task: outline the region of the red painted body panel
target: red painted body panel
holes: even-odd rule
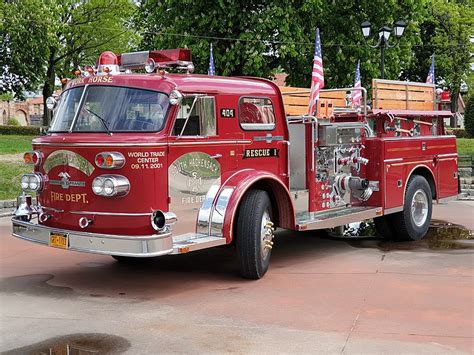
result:
[[[296,228],[295,211],[289,191],[288,150],[289,133],[281,93],[275,84],[264,79],[249,78],[212,77],[203,75],[167,74],[163,77],[157,74],[122,74],[114,76],[100,76],[76,79],[70,82],[66,89],[83,85],[104,85],[125,86],[160,91],[168,94],[175,88],[185,94],[204,94],[215,98],[217,135],[207,137],[176,137],[171,133],[178,107],[172,105],[163,128],[160,132],[140,132],[114,133],[111,137],[105,133],[56,133],[33,140],[33,148],[43,152],[45,159],[57,150],[66,150],[85,158],[94,168],[90,176],[71,166],[58,165],[46,172],[42,166],[35,170],[48,175],[49,180],[59,179],[60,172],[68,172],[71,180],[85,182],[85,187],[70,187],[67,191],[60,186],[47,184],[45,190],[38,195],[41,205],[65,212],[51,212],[53,218],[45,222],[49,226],[79,231],[78,219],[86,215],[94,221],[88,228],[88,232],[117,234],[144,235],[153,233],[149,216],[105,216],[100,213],[149,213],[157,208],[167,212],[174,201],[168,190],[170,183],[169,167],[180,157],[191,152],[205,153],[219,162],[221,188],[233,187],[234,191],[229,200],[222,232],[229,244],[232,240],[235,218],[241,198],[249,188],[256,187],[270,192],[279,226],[290,229]],[[402,207],[407,179],[416,167],[424,167],[433,178],[438,199],[457,194],[457,162],[455,138],[447,136],[433,136],[429,124],[421,124],[419,137],[395,137],[393,132],[386,133],[383,129],[384,112],[375,112],[377,137],[363,138],[363,156],[369,159],[368,165],[362,167],[361,176],[379,183],[379,189],[364,203],[354,200],[352,204],[388,208]],[[271,99],[277,123],[273,130],[244,131],[239,123],[239,99],[250,96]],[[119,174],[127,177],[132,185],[129,194],[120,198],[107,198],[94,195],[91,189],[92,180],[100,174]],[[306,154],[306,187],[309,191],[309,212],[322,211],[323,194],[326,190],[316,183],[316,174],[311,168],[312,156]],[[117,170],[100,169],[94,165],[95,154],[106,151],[122,152],[126,159],[125,167]],[[443,117],[444,113],[424,112],[397,112],[390,113],[429,122],[438,117]],[[276,156],[245,158],[245,149],[271,149],[277,150]],[[306,124],[306,152],[312,152],[311,124]],[[363,122],[363,115],[347,115],[343,122]],[[221,108],[235,110],[235,118],[221,117]],[[178,222],[173,229],[175,235],[186,232]],[[197,213],[198,207],[191,207],[178,213]],[[412,123],[406,120],[401,122],[401,129],[409,129]],[[150,166],[144,158],[153,156],[159,158]],[[194,215],[189,215],[186,220],[195,221]],[[443,134],[441,124],[436,134]],[[82,215],[81,211],[99,213]]]

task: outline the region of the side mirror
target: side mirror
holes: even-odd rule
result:
[[[56,107],[57,103],[57,100],[52,96],[51,96],[46,99],[46,103],[47,109],[52,110]]]

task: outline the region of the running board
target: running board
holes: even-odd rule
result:
[[[182,234],[184,235],[173,236],[173,252],[170,254],[180,254],[198,250],[217,246],[226,244],[226,238],[209,236],[203,234],[193,233]]]
[[[384,210],[380,207],[375,208],[371,207],[347,207],[349,208],[339,209],[335,211],[315,212],[306,212],[297,214],[296,219],[296,229],[300,231],[307,230],[311,230],[331,228],[376,217],[382,216]]]

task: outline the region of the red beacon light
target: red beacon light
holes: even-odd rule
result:
[[[96,64],[98,73],[112,74],[116,74],[120,73],[119,62],[118,58],[116,54],[110,51],[104,51],[99,57]]]
[[[145,69],[147,73],[152,73],[156,71],[156,69],[163,69],[172,70],[190,73],[194,72],[194,66],[191,60],[191,53],[190,49],[184,49],[180,48],[178,49],[157,50],[128,53],[122,54],[119,59],[121,68],[127,70]]]

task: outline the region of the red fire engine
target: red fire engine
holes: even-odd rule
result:
[[[321,91],[317,116],[307,116],[309,89],[279,87],[270,81],[258,78],[224,77],[191,74],[193,68],[189,49],[122,53],[103,52],[94,68],[89,67],[68,83],[59,100],[48,99],[48,106],[55,111],[48,135],[33,140],[33,151],[24,154],[25,161],[34,166],[34,172],[23,176],[20,183],[24,192],[19,198],[13,221],[13,235],[26,240],[69,250],[111,255],[119,261],[130,261],[134,258],[178,254],[226,244],[236,244],[242,277],[258,279],[268,270],[275,228],[283,228],[298,231],[330,228],[372,218],[381,236],[397,240],[419,240],[426,234],[431,219],[432,203],[455,197],[458,192],[456,137],[444,135],[443,118],[452,116],[450,112],[436,110],[434,85],[374,79],[372,85],[372,106],[367,106],[365,89],[347,88]],[[353,107],[350,98],[351,90],[362,90],[363,99],[360,107]],[[31,192],[36,193],[38,205],[31,204]]]

